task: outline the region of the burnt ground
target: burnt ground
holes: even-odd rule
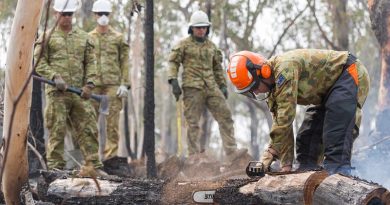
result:
[[[245,174],[245,168],[248,162],[253,160],[251,156],[247,154],[229,164],[224,164],[211,158],[206,155],[197,157],[190,159],[180,159],[174,155],[158,165],[158,179],[146,179],[145,165],[144,161],[135,161],[131,163],[124,170],[116,172],[119,176],[111,175],[97,178],[108,183],[114,183],[119,184],[113,192],[108,195],[101,195],[97,194],[87,197],[81,195],[85,195],[82,189],[78,192],[69,193],[65,192],[56,193],[49,190],[49,186],[56,180],[61,179],[79,179],[77,173],[69,171],[41,171],[39,177],[30,180],[31,187],[30,190],[35,201],[35,204],[193,204],[192,195],[194,191],[203,190],[231,191],[230,198],[218,199],[221,204],[225,203],[231,204],[239,194],[238,191],[239,186],[245,184],[251,180]],[[248,200],[249,203],[258,203],[260,200]],[[233,178],[243,178],[244,182],[239,182],[243,180],[228,180]],[[221,190],[220,187],[226,187]]]

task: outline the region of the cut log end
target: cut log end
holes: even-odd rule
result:
[[[386,189],[382,188],[378,188],[374,190],[371,193],[367,194],[365,200],[364,198],[363,203],[365,205],[376,204],[378,203],[372,203],[375,202],[383,201],[382,196],[386,193]],[[387,204],[389,203],[384,203]]]
[[[313,197],[313,204],[321,204],[325,205],[329,204],[361,204],[365,205],[374,204],[388,204],[384,201],[389,198],[385,188],[377,184],[365,181],[354,177],[350,177],[337,174],[328,177],[324,180],[316,190]]]
[[[386,191],[386,192],[382,194],[381,199],[384,203],[388,205],[389,203],[390,205],[390,192],[388,191]]]

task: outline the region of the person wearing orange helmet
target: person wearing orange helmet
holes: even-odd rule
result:
[[[206,13],[202,11],[196,11],[191,15],[188,33],[190,35],[178,43],[172,50],[169,57],[169,68],[168,81],[172,87],[172,91],[177,101],[183,92],[184,115],[187,123],[187,136],[188,154],[195,157],[201,152],[199,144],[199,122],[202,111],[207,107],[219,125],[220,134],[222,139],[224,150],[230,162],[247,152],[246,148],[238,150],[234,134],[233,120],[231,112],[226,102],[228,95],[222,64],[222,53],[213,42],[207,38],[211,24]],[[178,80],[179,67],[183,66],[182,81],[182,89],[180,86]]]
[[[338,173],[351,174],[351,154],[353,141],[358,136],[361,117],[361,110],[369,90],[369,78],[366,68],[355,56],[346,51],[341,51],[310,49],[297,49],[267,59],[259,54],[247,51],[241,51],[232,55],[227,71],[228,77],[236,89],[235,91],[248,97],[258,99],[262,96],[267,100],[269,108],[273,115],[273,123],[270,134],[270,143],[268,148],[263,154],[260,160],[265,171],[270,171],[270,166],[273,161],[279,159],[281,163],[281,171],[291,171],[294,157],[294,140],[292,123],[295,117],[297,105],[310,105],[306,111],[304,120],[298,132],[296,139],[296,145],[297,161],[299,165],[298,170],[311,170],[323,167],[331,174]]]

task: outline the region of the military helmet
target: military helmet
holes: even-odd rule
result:
[[[112,4],[107,0],[98,0],[96,1],[95,1],[92,8],[92,12],[112,12]]]
[[[54,4],[53,9],[58,12],[75,12],[81,5],[81,4],[80,0],[55,0]]]
[[[247,51],[241,51],[234,54],[230,57],[230,61],[228,65],[227,72],[228,77],[231,82],[235,87],[236,93],[247,95],[245,94],[253,94],[253,90],[259,86],[260,80],[263,78],[268,79],[271,75],[271,69],[266,63],[266,58],[259,54],[253,52]]]

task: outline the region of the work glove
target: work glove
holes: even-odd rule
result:
[[[53,80],[55,84],[56,89],[60,91],[65,91],[67,88],[68,87],[65,81],[62,79],[61,75],[57,74],[55,76],[54,74]]]
[[[271,148],[268,148],[263,154],[261,158],[261,160],[260,160],[263,165],[263,168],[265,172],[269,172],[270,171],[270,167],[271,163],[275,160],[275,158],[273,154],[270,152],[277,152]]]
[[[176,101],[178,101],[180,96],[182,93],[182,92],[177,79],[173,79],[169,80],[170,85],[171,83],[172,88],[172,92],[174,95],[176,99]]]
[[[91,97],[93,88],[95,87],[92,83],[88,83],[82,87],[82,91],[80,96],[85,99],[89,99]]]
[[[123,98],[128,96],[128,91],[127,86],[122,85],[118,87],[116,94],[118,97]]]
[[[228,94],[227,87],[223,85],[223,86],[220,87],[220,89],[223,94],[224,95],[225,99],[228,99]]]

